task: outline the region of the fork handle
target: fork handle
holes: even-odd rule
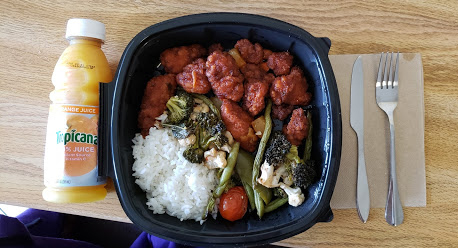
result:
[[[403,222],[404,216],[402,206],[399,195],[397,180],[396,173],[395,148],[395,131],[393,117],[393,111],[387,114],[389,119],[390,127],[390,134],[391,138],[390,147],[390,172],[388,192],[386,205],[385,216],[386,221],[391,225],[395,226],[399,225]]]

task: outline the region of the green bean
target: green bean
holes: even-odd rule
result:
[[[235,168],[237,173],[239,176],[243,184],[251,187],[251,191],[255,190],[258,192],[261,198],[267,204],[269,203],[272,197],[272,193],[271,189],[267,188],[260,184],[257,184],[253,189],[251,178],[252,180],[252,171],[254,160],[254,158],[251,153],[249,153],[241,149],[237,158],[237,164]]]
[[[229,180],[231,176],[236,163],[239,151],[240,144],[239,142],[235,142],[232,147],[227,160],[227,164],[222,173],[220,180],[220,185],[225,182]]]
[[[265,213],[271,212],[277,209],[283,205],[288,202],[288,198],[278,198],[272,201],[267,205],[266,204],[265,210],[264,208]]]
[[[254,158],[252,154],[242,149],[243,150],[239,150],[239,153],[237,159],[237,164],[235,168],[237,173],[239,176],[242,182],[244,182],[250,185],[251,188],[252,184],[252,172],[253,168]]]
[[[205,211],[204,214],[205,218],[207,214],[213,209],[215,202],[216,198],[219,198],[224,192],[226,188],[230,181],[231,175],[236,163],[239,150],[240,144],[239,142],[235,142],[232,147],[231,151],[227,159],[227,164],[225,168],[224,168],[221,176],[219,180],[219,184],[213,193],[213,194],[207,205],[206,209],[206,213]]]
[[[304,161],[306,161],[310,160],[311,156],[312,148],[312,135],[313,127],[312,120],[312,116],[310,111],[307,112],[307,117],[309,125],[309,130],[308,135],[305,142]]]
[[[225,190],[229,183],[229,181],[226,181],[222,183],[223,184],[218,185],[214,192],[214,198],[217,198],[223,194]]]
[[[242,182],[243,186],[247,195],[251,208],[251,210],[252,210],[256,209],[255,200],[254,192],[252,187],[247,183],[243,181]]]
[[[220,111],[210,99],[204,95],[198,94],[194,94],[193,92],[192,96],[201,100],[206,104],[207,104],[212,111],[213,112],[216,114],[217,114],[218,118],[221,119],[221,115]]]
[[[259,194],[261,198],[264,202],[266,204],[270,203],[270,202],[272,198],[273,194],[271,189],[264,186],[260,184],[258,184],[253,187],[254,191],[258,193]]]
[[[209,201],[205,210],[202,215],[202,219],[206,219],[208,213],[212,211],[214,207],[216,198],[211,197],[209,200]]]
[[[258,147],[258,150],[254,161],[252,173],[252,184],[253,188],[257,183],[257,179],[259,175],[259,170],[261,165],[261,161],[263,157],[271,131],[272,127],[272,120],[270,114],[271,114],[272,102],[270,98],[265,109],[265,118],[266,122],[265,127],[260,143]]]
[[[218,181],[220,179],[224,170],[224,168],[220,168],[217,173],[217,175]]]
[[[255,203],[257,211],[257,214],[261,220],[262,216],[263,218],[264,212],[264,203],[258,192],[254,191],[255,201]]]

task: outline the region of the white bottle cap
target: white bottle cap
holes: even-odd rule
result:
[[[103,41],[105,40],[105,25],[101,22],[89,19],[69,19],[67,23],[66,35],[66,39],[69,39],[71,37],[78,37],[78,36],[94,38],[99,39]]]

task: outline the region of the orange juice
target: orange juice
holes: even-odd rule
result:
[[[87,19],[70,19],[67,24],[67,30],[66,37],[70,43],[58,60],[52,76],[52,82],[55,88],[50,95],[51,102],[47,129],[44,165],[44,181],[46,188],[42,191],[43,198],[47,201],[59,203],[90,202],[104,199],[106,195],[106,176],[98,176],[97,155],[97,135],[99,104],[99,82],[111,82],[112,76],[108,62],[101,48],[105,38],[105,27],[103,23]]]

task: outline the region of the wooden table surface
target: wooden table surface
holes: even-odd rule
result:
[[[56,61],[67,45],[64,35],[67,19],[74,17],[93,18],[106,24],[107,36],[103,49],[114,72],[124,49],[128,43],[137,33],[150,25],[172,18],[195,13],[222,11],[243,12],[263,15],[279,19],[301,27],[318,37],[326,36],[332,40],[331,54],[351,54],[374,53],[391,50],[395,51],[421,53],[424,67],[425,139],[427,190],[427,208],[405,208],[405,223],[397,227],[391,227],[384,221],[384,209],[373,209],[368,223],[362,224],[354,209],[334,211],[334,220],[330,223],[319,223],[306,232],[280,242],[279,245],[320,247],[339,246],[365,247],[374,246],[428,247],[433,246],[449,247],[458,245],[458,86],[458,1],[452,1],[386,1],[308,1],[304,0],[230,1],[123,1],[88,3],[77,1],[22,1],[2,0],[0,5],[0,139],[2,143],[0,151],[0,203],[57,211],[125,222],[129,221],[119,203],[111,181],[108,187],[109,192],[106,200],[95,203],[58,205],[45,202],[40,195],[43,188],[43,160],[46,123],[50,101],[48,95],[52,91],[51,76]]]

